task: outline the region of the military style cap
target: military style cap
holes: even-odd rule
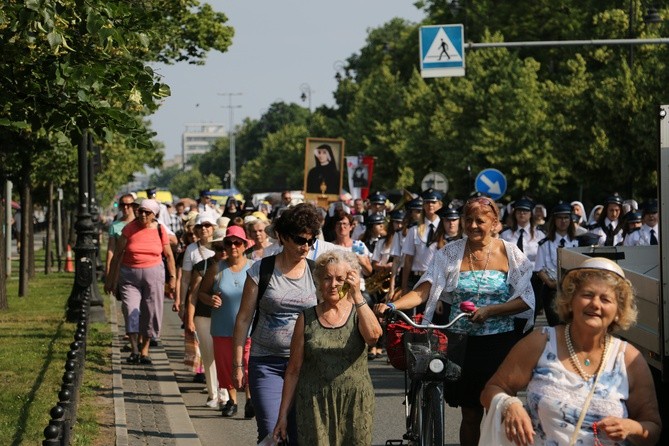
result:
[[[431,188],[429,188],[421,193],[421,197],[423,200],[423,202],[429,202],[440,201],[443,197],[441,193]]]
[[[617,193],[614,193],[614,194],[608,197],[607,198],[605,202],[607,204],[614,203],[612,204],[617,204],[621,206],[623,205],[623,200],[621,196]]]
[[[436,212],[439,217],[443,219],[452,220],[456,220],[460,218],[460,215],[457,209],[450,205],[449,206],[445,206],[440,209]]]
[[[571,214],[571,205],[568,203],[564,202],[560,202],[555,206],[553,207],[552,212],[553,215],[564,214]]]
[[[534,207],[534,203],[530,200],[526,198],[522,198],[520,199],[515,201],[513,205],[514,210],[517,209],[531,211]]]
[[[390,219],[393,221],[403,221],[405,217],[406,214],[404,210],[398,209],[399,210],[395,210],[390,213]]]
[[[385,218],[382,214],[377,213],[367,216],[367,217],[365,221],[365,225],[370,226],[381,223],[384,223],[385,219]]]
[[[649,213],[657,213],[658,211],[658,204],[657,200],[649,200],[642,205],[642,210],[644,214]]]
[[[157,192],[157,189],[154,187],[150,187],[145,190],[148,198],[154,198]]]
[[[207,197],[205,196],[211,197],[211,192],[208,190],[201,190],[200,192],[200,196],[203,197]]]
[[[419,197],[414,199],[407,202],[405,207],[409,210],[422,210],[423,203],[423,199]]]
[[[379,192],[375,192],[375,193],[368,197],[370,203],[375,204],[385,204],[387,197]]]
[[[635,211],[631,211],[624,215],[624,220],[629,223],[632,222],[640,222],[642,221],[642,217],[641,213]]]

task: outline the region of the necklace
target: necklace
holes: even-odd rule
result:
[[[331,328],[336,328],[340,327],[346,315],[346,311],[343,311],[341,316],[339,320],[336,324],[332,324],[325,316],[325,312],[322,312],[321,317],[321,319],[325,322],[326,322],[330,329]]]
[[[575,352],[570,333],[571,324],[567,324],[565,328],[565,338],[572,365],[575,367],[583,379],[589,380],[604,367],[604,359],[606,356],[610,342],[610,337],[607,333],[603,351],[599,366],[595,374],[586,373],[582,367],[579,359]],[[586,358],[584,362],[585,366],[589,366],[591,362],[589,358]]]
[[[480,287],[487,270],[491,254],[492,248],[492,242],[490,242],[488,250],[486,256],[486,261],[480,275],[478,277],[476,294],[477,292],[477,301],[480,297]],[[469,253],[469,264],[470,270],[476,278],[474,267],[474,260],[479,261],[473,254],[471,248],[468,243]]]

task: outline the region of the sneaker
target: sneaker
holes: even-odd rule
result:
[[[234,401],[230,399],[229,399],[223,407],[222,410],[222,416],[225,417],[231,417],[235,415],[237,413],[238,409],[238,405],[234,403]]]
[[[208,407],[213,408],[219,408],[219,402],[218,398],[208,398],[206,403],[204,404]]]
[[[152,359],[148,356],[140,355],[138,362],[141,364],[147,365],[151,365],[152,363]]]
[[[155,338],[152,338],[149,343],[150,345],[150,347],[157,347],[159,345],[159,341]]]
[[[245,404],[244,413],[244,418],[249,419],[250,419],[254,418],[255,414],[255,412],[253,404],[251,399],[247,399]]]
[[[138,364],[140,360],[140,355],[138,354],[132,353],[127,357],[126,362],[130,364]]]

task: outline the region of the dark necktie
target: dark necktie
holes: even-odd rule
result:
[[[524,252],[523,245],[523,235],[525,231],[521,228],[519,231],[519,235],[517,243],[517,247],[523,252]]]
[[[605,241],[604,246],[613,246],[614,237],[613,230],[613,225],[609,222],[608,228],[606,232],[606,237]]]
[[[655,230],[651,228],[650,233],[650,245],[658,245],[658,240],[655,234]]]
[[[563,238],[561,238],[559,245],[561,247],[565,247],[565,239]]]
[[[429,246],[431,243],[434,236],[434,225],[431,223],[429,226],[428,234],[427,237],[426,242],[426,246]]]

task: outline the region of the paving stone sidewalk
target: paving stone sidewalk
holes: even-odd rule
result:
[[[110,297],[111,325],[114,339],[112,349],[113,392],[114,396],[116,435],[116,446],[202,446],[194,429],[163,345],[159,343],[158,347],[151,347],[150,355],[153,361],[153,365],[127,364],[126,359],[128,352],[123,352],[125,327],[120,303]],[[174,337],[180,334],[167,332],[174,329],[172,324],[164,324],[162,336]],[[171,301],[165,301],[165,309],[171,308]]]

